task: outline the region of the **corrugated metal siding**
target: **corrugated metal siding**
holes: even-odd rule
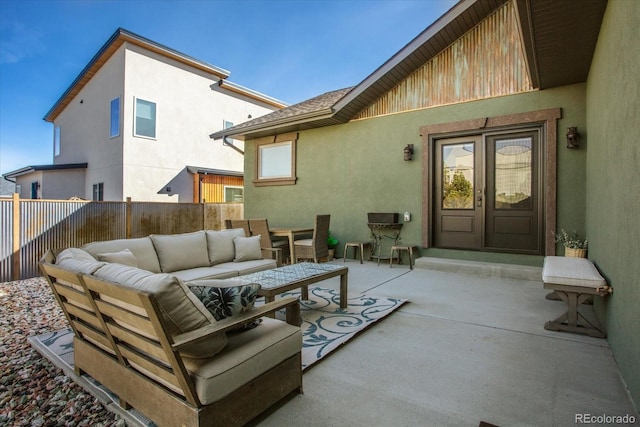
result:
[[[499,96],[533,90],[526,66],[515,11],[512,2],[508,2],[470,31],[360,113],[356,118],[360,119],[430,107]]]
[[[4,282],[5,281],[11,280],[12,264],[12,254],[13,212],[13,204],[12,200],[0,200],[0,281]]]
[[[19,200],[20,214],[16,220],[13,216],[13,200],[0,200],[0,282],[12,281],[14,276],[13,263],[13,229],[19,225],[19,251],[20,265],[18,273],[19,278],[24,279],[40,275],[37,264],[39,260],[47,250],[81,246],[93,241],[127,238],[127,210],[129,206],[130,237],[140,237],[152,234],[173,234],[206,229],[221,229],[225,219],[242,217],[243,204],[187,204],[140,202],[102,202],[35,200]]]
[[[201,199],[207,203],[220,203],[224,202],[224,186],[232,186],[243,187],[243,178],[241,177],[214,175],[201,175]]]
[[[20,257],[21,261],[20,276],[24,278],[40,275],[36,264],[32,260],[39,260],[48,249],[53,249],[71,247],[78,247],[95,240],[105,240],[125,237],[125,205],[120,202],[53,201],[20,201],[21,216],[20,233],[21,249]]]
[[[203,217],[204,213],[202,204],[170,203],[131,203],[131,237],[141,237],[153,234],[174,234],[194,231],[203,229],[204,220]]]

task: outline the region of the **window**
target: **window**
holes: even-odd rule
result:
[[[56,157],[60,155],[60,135],[61,131],[60,130],[60,126],[54,126],[54,157]]]
[[[93,195],[92,200],[95,201],[103,201],[104,199],[104,184],[102,183],[96,183],[98,184],[93,184]]]
[[[292,134],[280,135],[274,137],[262,138],[256,141],[256,179],[253,181],[256,186],[269,185],[293,185],[296,181],[296,151],[295,147],[297,139],[297,133]]]
[[[116,137],[120,135],[120,98],[116,98],[111,101],[110,108],[110,138]]]
[[[243,203],[243,187],[233,186],[224,186],[224,202],[228,202]]]
[[[156,103],[151,102],[140,99],[135,99],[135,123],[134,136],[139,136],[151,138],[156,138]]]

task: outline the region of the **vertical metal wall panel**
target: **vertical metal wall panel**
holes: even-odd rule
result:
[[[120,202],[53,201],[30,200],[21,202],[21,267],[20,276],[24,278],[33,277],[39,275],[37,262],[48,249],[56,249],[81,246],[92,241],[125,238],[124,204]]]
[[[175,234],[202,230],[204,225],[204,212],[202,204],[195,204],[181,203],[179,204],[171,203],[131,202],[131,237],[140,237],[147,236],[151,234]]]
[[[12,281],[12,263],[13,241],[13,200],[0,200],[0,282]]]
[[[0,281],[4,282],[13,280],[13,228],[19,222],[19,255],[20,259],[19,276],[21,280],[40,275],[37,263],[47,250],[81,246],[92,241],[122,239],[127,237],[127,202],[102,202],[35,200],[19,200],[20,218],[14,220],[13,200],[0,200]],[[205,229],[205,205],[201,204],[136,202],[131,202],[131,237],[141,237],[153,234],[172,234],[196,231]],[[242,204],[208,204],[206,209],[213,210],[217,214],[208,213],[207,228],[219,229],[223,217],[242,218]]]
[[[517,93],[534,90],[529,77],[514,7],[512,2],[508,2],[475,27],[376,101],[358,115],[357,119],[367,118],[389,114]]]

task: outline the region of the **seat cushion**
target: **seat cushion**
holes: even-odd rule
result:
[[[126,287],[144,291],[153,294],[157,300],[168,328],[168,332],[172,337],[185,332],[192,331],[201,327],[215,324],[216,320],[203,305],[189,290],[185,284],[172,275],[164,273],[155,274],[136,268],[113,263],[108,263],[93,274],[100,279],[114,282]],[[206,358],[215,355],[225,346],[227,341],[226,334],[221,333],[203,342],[190,346],[184,347],[181,351],[181,355],[195,358]]]
[[[94,256],[96,256],[101,253],[113,253],[128,249],[132,252],[136,259],[139,268],[155,273],[161,272],[160,266],[156,252],[150,237],[142,237],[144,238],[121,239],[93,242],[81,247]]]
[[[275,260],[271,259],[259,259],[261,260],[256,260],[240,262],[232,262],[224,263],[216,265],[217,268],[221,268],[230,270],[233,269],[236,273],[236,275],[244,275],[260,271],[277,268],[277,264]]]
[[[592,262],[585,258],[550,256],[544,258],[543,275],[543,282],[548,283],[575,286],[595,288],[603,287],[607,285],[606,281],[600,274]]]
[[[239,272],[234,268],[229,268],[221,267],[220,264],[212,267],[201,267],[184,270],[175,271],[171,273],[183,281],[215,279],[226,279],[239,276]]]
[[[265,317],[259,326],[243,333],[229,335],[227,346],[217,355],[210,359],[197,359],[183,358],[185,365],[194,381],[197,394],[203,404],[210,404],[222,398],[285,360],[301,351],[302,343],[302,336],[300,328],[275,319]]]
[[[207,249],[207,241],[204,231],[197,231],[197,232],[167,235],[151,235],[150,237],[157,254],[162,272],[169,273],[174,271],[200,267],[205,267],[210,265]]]
[[[236,229],[232,229],[215,231],[211,230],[206,230],[207,247],[209,257],[210,265],[214,265],[226,262],[230,262],[234,260],[235,256],[235,251],[234,238],[239,237],[245,237],[245,232],[241,227]]]
[[[313,244],[313,239],[302,239],[294,241],[294,245],[297,246],[312,246]]]

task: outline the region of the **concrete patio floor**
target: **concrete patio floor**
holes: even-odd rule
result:
[[[344,264],[349,267],[349,294],[367,294],[410,299],[399,310],[367,330],[304,373],[304,394],[292,397],[257,420],[252,424],[263,426],[476,426],[482,421],[501,426],[559,426],[576,425],[576,416],[633,416],[638,424],[638,415],[606,340],[573,334],[544,330],[544,323],[563,313],[565,303],[544,299],[547,293],[534,269],[527,272],[528,280],[472,274],[431,270],[419,267],[428,263],[418,259],[417,268],[410,271],[406,265],[394,266],[348,260]],[[318,285],[339,289],[339,281],[336,277]],[[491,266],[482,272],[511,276]],[[586,314],[593,314],[592,306],[585,306]]]

